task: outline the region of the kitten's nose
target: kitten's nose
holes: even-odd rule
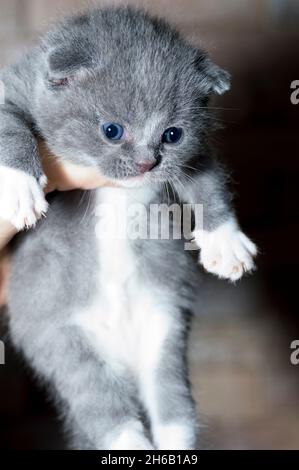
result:
[[[137,164],[138,169],[140,173],[144,174],[144,173],[148,172],[156,166],[157,162],[156,160],[153,160],[149,161],[142,161],[138,163]]]

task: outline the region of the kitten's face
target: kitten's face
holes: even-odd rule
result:
[[[52,150],[60,156],[82,164],[94,166],[105,176],[125,186],[130,187],[156,182],[175,181],[191,169],[191,163],[205,151],[205,135],[209,124],[206,108],[207,96],[218,86],[221,92],[227,87],[227,76],[197,51],[186,43],[163,23],[158,23],[131,10],[108,10],[108,17],[98,12],[95,23],[102,27],[93,32],[95,20],[90,21],[90,15],[83,19],[78,33],[90,34],[93,40],[92,54],[89,50],[91,39],[81,46],[81,50],[62,53],[61,48],[50,57],[50,80],[43,80],[38,87],[38,107],[39,125]],[[71,63],[71,72],[62,72],[61,68],[66,67],[65,62],[80,59],[80,53],[83,59],[75,66]],[[91,63],[85,63],[88,53],[92,58]],[[74,29],[74,23],[68,23],[67,30]],[[111,24],[112,19],[116,21],[115,30]],[[103,28],[108,28],[105,38]]]

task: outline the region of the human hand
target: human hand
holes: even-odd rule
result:
[[[48,180],[47,186],[45,188],[45,194],[54,191],[54,190],[65,191],[77,189],[90,190],[100,187],[107,186],[113,186],[114,184],[105,178],[95,169],[77,165],[67,162],[63,162],[56,157],[50,154],[44,143],[40,141],[39,150],[43,168]],[[17,232],[17,229],[7,221],[0,219],[0,250],[2,250]]]

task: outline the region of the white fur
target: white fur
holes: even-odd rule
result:
[[[155,429],[155,439],[158,445],[158,450],[192,450],[194,443],[194,434],[193,429],[190,433],[190,428],[187,424],[173,423],[166,425],[161,425]]]
[[[90,340],[102,356],[104,355],[116,368],[129,367],[132,372],[138,375],[142,372],[144,365],[150,361],[152,367],[157,360],[157,356],[169,329],[170,316],[167,315],[166,308],[161,313],[161,307],[156,305],[153,300],[155,297],[141,281],[137,267],[138,260],[131,250],[129,240],[125,237],[105,232],[105,220],[99,223],[98,232],[102,234],[98,241],[98,254],[100,261],[99,284],[101,288],[100,294],[88,309],[76,315],[76,322],[80,324],[87,333]],[[109,211],[114,214],[116,219],[120,220],[130,201],[126,201],[129,191],[118,189],[107,189],[100,190],[101,204],[109,205]]]
[[[150,442],[144,434],[141,423],[137,422],[136,423],[132,422],[133,423],[128,423],[118,434],[117,432],[115,437],[107,436],[106,440],[107,442],[106,449],[109,450],[153,450],[154,448]]]
[[[194,232],[194,237],[197,244],[201,250],[200,255],[200,261],[206,270],[223,278],[229,279],[235,281],[241,278],[244,273],[254,269],[254,263],[253,258],[257,253],[257,249],[255,245],[240,229],[235,220],[232,218],[219,226],[216,230],[212,231],[198,230]]]
[[[46,178],[44,175],[38,183],[33,176],[21,171],[3,166],[0,166],[0,218],[8,221],[19,230],[33,226],[42,215],[46,213],[48,206],[42,188],[46,183]]]
[[[132,252],[129,240],[125,237],[109,233],[105,237],[105,219],[99,222],[98,232],[102,235],[98,240],[98,254],[100,261],[99,284],[101,288],[100,294],[89,308],[76,314],[74,322],[82,328],[95,349],[99,354],[101,358],[105,357],[115,371],[121,373],[128,372],[134,376],[140,385],[146,404],[151,404],[150,411],[155,419],[156,413],[154,406],[155,401],[153,377],[162,351],[164,342],[169,333],[171,325],[171,317],[168,306],[156,305],[154,300],[156,296],[141,280],[137,266],[138,260]],[[150,442],[144,437],[143,433],[130,426],[109,444],[111,449],[152,449]],[[102,190],[99,194],[101,204],[109,205],[109,212],[114,214],[120,220],[130,201],[128,196],[131,192],[123,189],[107,189]]]
[[[161,129],[161,123],[165,120],[165,116],[161,113],[153,113],[146,121],[138,130],[137,132],[138,138],[138,144],[137,148],[146,148],[148,144],[151,140],[155,134],[159,125]]]

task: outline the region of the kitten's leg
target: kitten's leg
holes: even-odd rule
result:
[[[18,101],[17,90],[17,86],[14,82],[17,73],[13,74],[7,73],[4,78],[0,74],[0,82],[3,82],[5,89],[5,102],[0,104],[0,217],[10,222],[19,230],[34,225],[40,216],[47,211],[47,203],[44,196],[43,189],[46,183],[46,178],[42,170],[36,140],[32,132],[32,128],[33,124],[26,115],[20,104],[16,105],[14,101]],[[18,80],[18,87],[22,82],[22,80]],[[24,90],[20,90],[20,95],[24,94]]]
[[[255,245],[241,230],[238,224],[230,199],[230,194],[225,184],[226,180],[225,172],[215,163],[211,162],[206,170],[202,169],[192,176],[192,180],[180,195],[183,200],[193,205],[195,216],[195,225],[193,235],[196,243],[200,249],[200,255],[199,260],[206,270],[218,276],[218,277],[235,281],[241,278],[244,273],[252,271],[255,266],[253,260],[257,253],[257,249]]]
[[[186,450],[195,448],[197,437],[197,425],[195,405],[191,393],[186,364],[186,348],[187,334],[186,319],[182,313],[178,313],[156,310],[150,317],[143,334],[143,340],[141,349],[140,378],[141,395],[149,415],[154,443],[160,450]]]
[[[38,372],[54,386],[66,412],[68,419],[76,434],[84,436],[84,442],[96,449],[117,450],[125,450],[152,449],[152,445],[146,437],[139,415],[139,410],[136,401],[136,385],[124,371],[116,371],[106,362],[101,362],[78,327],[71,326],[58,328],[52,328],[47,325],[47,329],[40,330],[38,326],[35,332],[28,331],[26,340],[23,332],[18,339],[15,335],[14,340],[19,347],[23,341],[23,348],[30,361]]]

